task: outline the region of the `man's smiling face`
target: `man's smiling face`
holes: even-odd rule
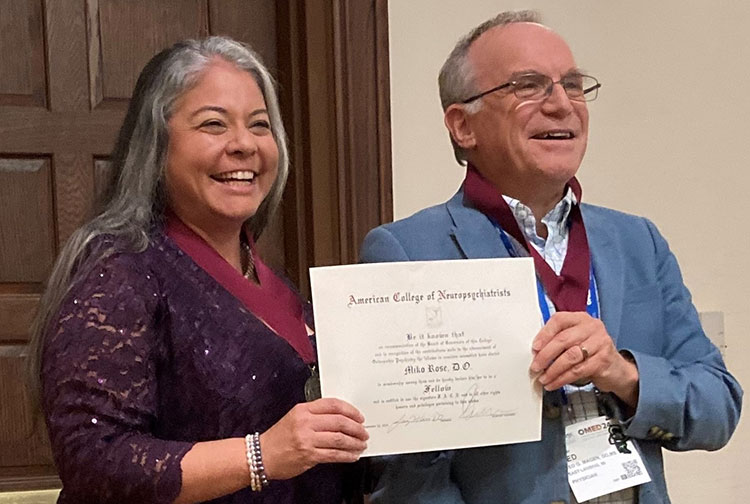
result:
[[[585,102],[569,100],[561,85],[554,84],[550,96],[535,100],[521,100],[516,97],[511,86],[483,97],[481,109],[467,117],[476,142],[469,154],[470,161],[490,179],[503,180],[513,186],[543,183],[564,184],[577,172],[586,149],[588,129],[588,111]],[[578,71],[570,48],[561,37],[544,26],[532,23],[515,23],[491,29],[479,37],[471,46],[468,56],[473,68],[476,88],[479,92],[512,80],[519,75],[530,73],[546,75],[556,81],[567,75]]]

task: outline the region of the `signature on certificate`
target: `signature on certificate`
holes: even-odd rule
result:
[[[467,402],[463,405],[460,413],[458,417],[466,420],[474,418],[489,417],[496,418],[516,415],[517,409],[511,409],[507,410],[488,407],[480,407],[476,399],[479,395],[479,385],[475,382],[470,386],[465,395]]]
[[[418,414],[405,414],[400,418],[392,422],[388,428],[387,432],[389,433],[399,427],[405,427],[412,424],[428,422],[432,423],[443,422],[448,422],[452,421],[452,418],[446,416],[439,412],[432,412],[434,413]]]

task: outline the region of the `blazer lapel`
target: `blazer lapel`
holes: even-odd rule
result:
[[[510,257],[501,240],[498,232],[486,216],[474,208],[465,206],[463,190],[459,190],[446,204],[448,210],[455,225],[450,231],[452,237],[465,257],[470,259],[481,258],[487,258]]]
[[[598,293],[601,319],[616,345],[618,339],[622,314],[624,291],[624,277],[623,264],[614,239],[615,231],[590,207],[583,205],[582,209]]]
[[[587,205],[582,205],[582,214],[586,229],[599,299],[601,318],[614,342],[618,339],[621,321],[624,292],[624,277],[623,264],[614,237],[615,230],[593,209]],[[486,258],[509,257],[497,230],[486,216],[477,210],[464,204],[462,189],[446,205],[454,223],[450,233],[465,258]]]

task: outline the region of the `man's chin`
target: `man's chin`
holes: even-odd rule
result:
[[[559,185],[563,185],[569,181],[577,172],[580,165],[578,162],[556,163],[539,165],[536,170],[540,177],[544,181],[548,181],[552,184]]]

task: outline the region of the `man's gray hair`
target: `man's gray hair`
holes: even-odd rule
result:
[[[255,240],[260,236],[280,202],[288,174],[288,157],[287,142],[273,80],[257,54],[246,45],[226,37],[213,36],[200,40],[185,40],[159,53],[148,62],[140,74],[112,155],[110,176],[92,219],[74,232],[61,250],[50,276],[33,325],[28,360],[28,370],[31,393],[35,400],[39,399],[41,353],[45,334],[75,278],[84,275],[97,260],[121,251],[108,247],[92,248],[93,241],[104,234],[117,240],[106,240],[132,252],[139,252],[147,249],[152,229],[162,223],[167,206],[164,176],[169,139],[168,124],[178,99],[195,86],[206,68],[218,57],[251,75],[259,87],[265,100],[271,128],[279,153],[277,178],[256,213],[245,222],[245,227]]]
[[[541,17],[538,12],[530,10],[503,12],[477,26],[459,40],[444,63],[439,74],[438,81],[441,104],[444,111],[452,104],[458,103],[479,92],[476,86],[474,71],[468,57],[468,53],[471,46],[481,35],[493,28],[510,24],[524,22],[541,23]],[[466,164],[465,153],[450,136],[457,162],[462,165]],[[467,112],[476,113],[481,107],[482,103],[480,99],[467,105]]]

